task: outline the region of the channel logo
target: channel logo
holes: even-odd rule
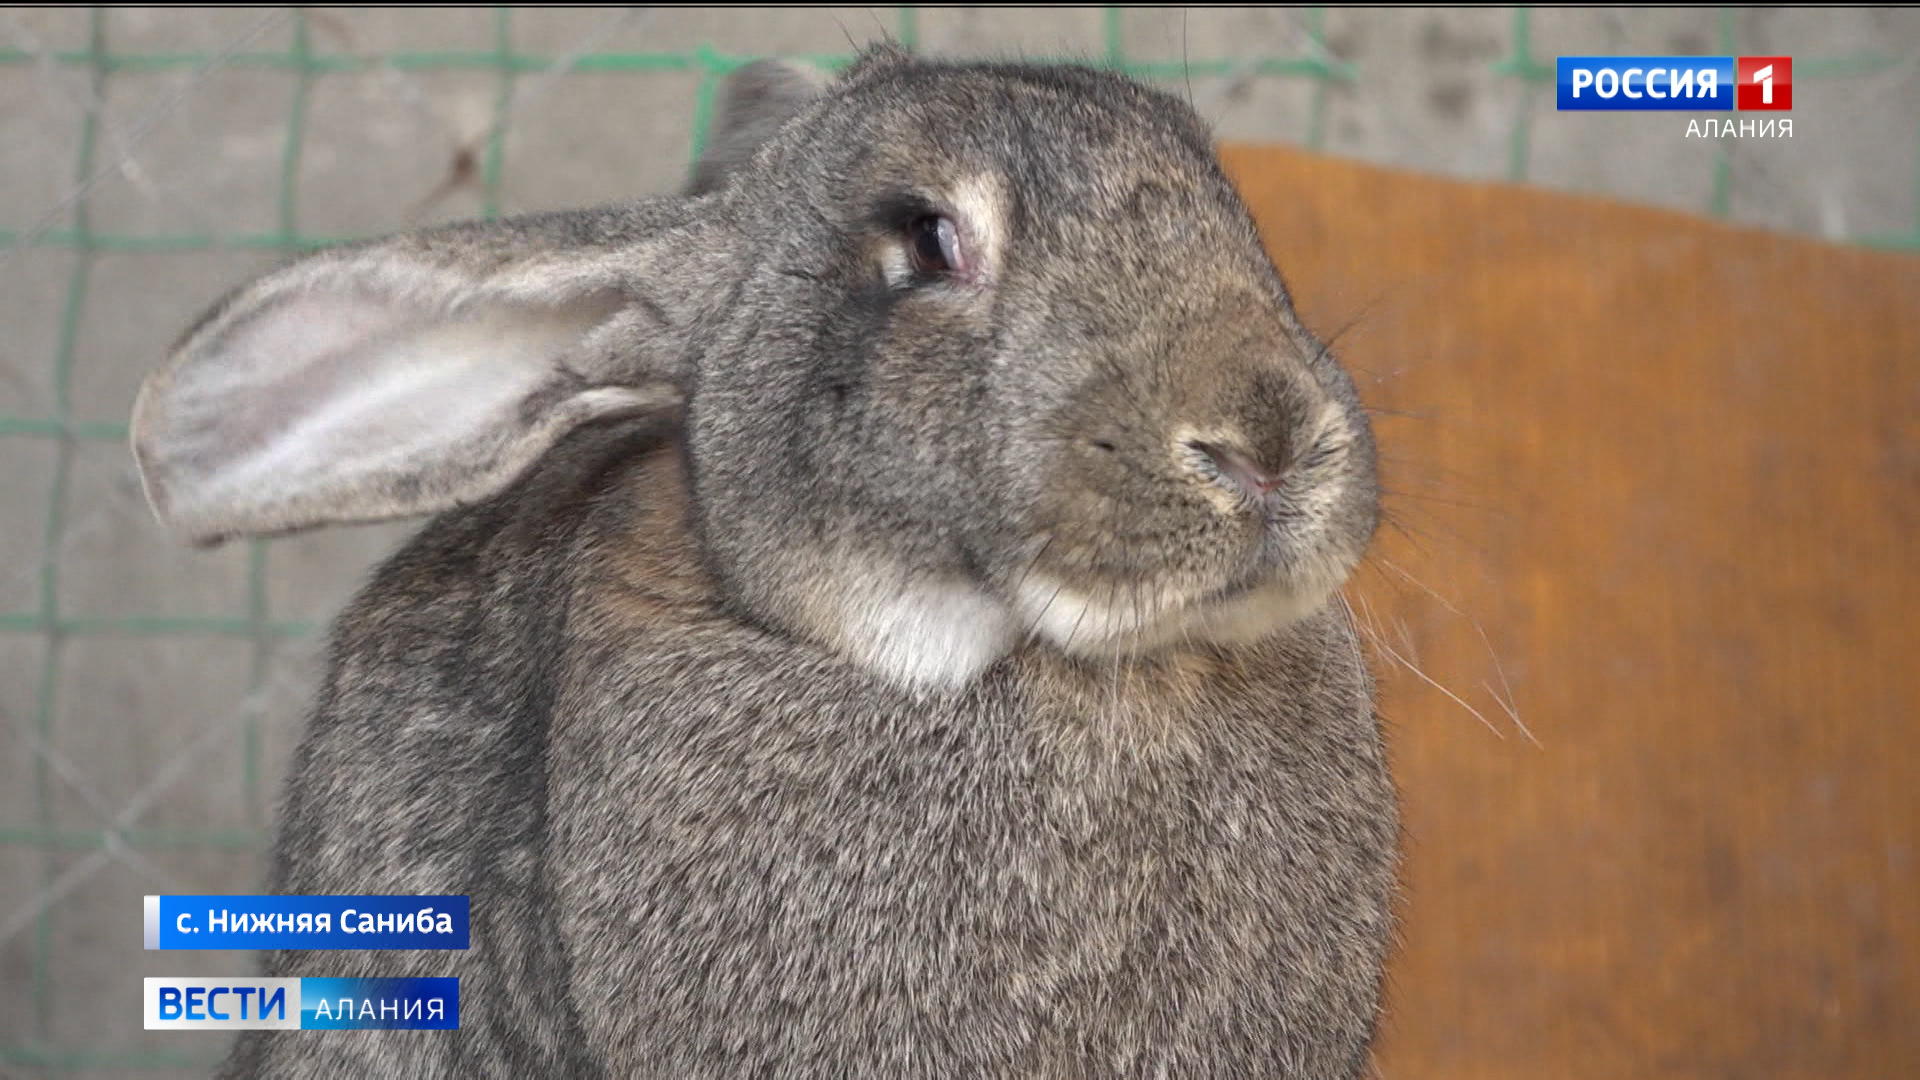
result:
[[[1754,57],[1620,57],[1564,56],[1556,58],[1557,110],[1564,111],[1672,110],[1677,111],[1783,111],[1792,109],[1792,58],[1784,56]]]
[[[1791,57],[1739,57],[1737,63],[1737,108],[1743,111],[1786,111],[1792,108],[1793,86]]]
[[[458,979],[454,977],[400,978],[271,978],[229,977],[149,977],[144,979],[144,1027],[151,1030],[447,1030],[459,1027]]]

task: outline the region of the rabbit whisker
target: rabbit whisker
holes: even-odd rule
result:
[[[1372,644],[1391,660],[1463,708],[1483,725],[1495,737],[1504,741],[1505,736],[1483,713],[1457,694],[1430,676],[1413,661],[1402,655],[1389,644],[1384,634],[1375,626],[1367,633]],[[1372,619],[1371,605],[1361,596],[1361,608],[1369,613],[1369,624]]]

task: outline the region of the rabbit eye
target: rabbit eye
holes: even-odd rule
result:
[[[910,255],[916,271],[923,274],[937,274],[956,273],[965,269],[957,229],[950,218],[934,215],[925,215],[915,219],[910,225],[908,239]]]

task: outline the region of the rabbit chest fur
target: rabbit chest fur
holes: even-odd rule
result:
[[[718,608],[691,559],[672,575],[650,551],[675,550],[674,501],[658,491],[646,516],[649,556],[623,558],[613,538],[581,614],[587,642],[572,659],[551,745],[553,880],[578,996],[633,1004],[582,1019],[590,1041],[628,1069],[664,1059],[675,1076],[961,1077],[1346,1076],[1358,1069],[1371,1030],[1391,876],[1392,802],[1362,662],[1348,630],[1330,613],[1244,650],[1203,650],[1150,661],[1093,663],[1034,648],[1005,659],[964,692],[916,699],[875,680],[849,679],[839,660],[742,624]],[[677,463],[670,456],[653,463],[649,487],[666,487]]]
[[[631,1077],[1348,1077],[1364,1068],[1390,923],[1394,810],[1365,671],[1350,628],[1327,613],[1253,646],[1102,665],[1035,648],[1007,657],[965,692],[916,696],[848,670],[840,660],[738,619],[714,593],[686,525],[679,447],[656,431],[617,428],[576,437],[501,504],[448,515],[387,566],[367,595],[379,606],[345,622],[333,676],[294,772],[276,886],[290,892],[406,891],[471,893],[475,934],[467,954],[278,955],[275,972],[461,975],[462,1032],[372,1033],[321,1043],[255,1036],[234,1075],[597,1075]]]

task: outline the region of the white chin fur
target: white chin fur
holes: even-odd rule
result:
[[[974,680],[984,669],[1011,650],[1016,638],[1014,621],[1004,606],[970,583],[953,580],[916,581],[897,589],[854,589],[838,598],[840,644],[855,662],[896,685],[912,690],[956,689]]]
[[[1305,586],[1275,580],[1223,603],[1203,606],[1184,605],[1174,596],[1125,593],[1095,597],[1035,574],[1023,585],[1015,602],[1030,633],[1073,654],[1086,655],[1144,651],[1179,642],[1236,645],[1262,639],[1313,613],[1327,602],[1341,575],[1318,574]]]
[[[1220,604],[1191,606],[1170,595],[1119,595],[1096,598],[1035,573],[1022,585],[1013,610],[971,583],[956,579],[925,579],[892,586],[849,587],[832,598],[826,621],[842,652],[861,667],[895,685],[914,692],[958,690],[1015,647],[1023,630],[1074,655],[1103,655],[1146,651],[1178,643],[1244,644],[1270,636],[1322,607],[1345,574],[1342,567],[1318,566],[1306,586],[1276,580]]]

